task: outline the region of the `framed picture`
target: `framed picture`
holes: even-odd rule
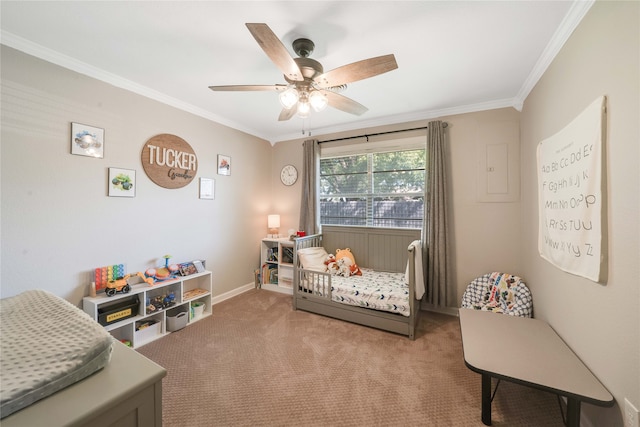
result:
[[[77,123],[71,123],[71,154],[78,155],[100,158],[103,158],[104,152],[104,129],[99,128]]]
[[[222,155],[218,155],[218,174],[221,175],[230,175],[231,161],[231,157],[229,156]]]
[[[215,180],[208,178],[200,178],[200,199],[208,199],[213,200],[215,197]]]
[[[136,171],[127,169],[115,168],[109,168],[108,181],[108,196],[113,197],[135,197],[136,183]]]

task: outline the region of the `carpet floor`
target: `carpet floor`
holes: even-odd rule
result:
[[[213,306],[213,315],[140,348],[139,352],[167,369],[168,373],[163,382],[163,423],[168,426],[481,426],[480,375],[469,370],[464,364],[458,317],[428,312],[422,313],[415,341],[403,336],[293,309],[291,296],[263,290],[252,290]],[[556,395],[503,381],[492,404],[492,426],[564,426]]]

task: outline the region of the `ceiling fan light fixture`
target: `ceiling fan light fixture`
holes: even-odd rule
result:
[[[309,103],[309,102],[304,101],[300,101],[299,103],[298,101],[297,113],[300,118],[305,118],[309,116],[310,111],[311,107]]]
[[[347,84],[379,75],[399,68],[393,54],[378,56],[344,65],[325,72],[321,63],[309,57],[315,46],[311,40],[302,38],[294,40],[292,46],[298,57],[294,59],[276,34],[264,23],[246,23],[246,27],[265,53],[282,73],[287,84],[263,85],[234,85],[208,86],[212,91],[279,91],[279,102],[283,107],[278,117],[279,121],[289,120],[295,115],[304,118],[308,117],[312,108],[317,112],[324,110],[327,105],[342,111],[359,116],[366,112],[367,108],[355,101],[338,93],[344,90]]]
[[[279,94],[279,100],[282,106],[286,109],[290,109],[295,106],[298,101],[299,97],[299,93],[295,87],[291,86]]]
[[[323,111],[327,107],[328,103],[328,99],[321,91],[313,90],[309,96],[309,102],[315,111],[318,112]]]

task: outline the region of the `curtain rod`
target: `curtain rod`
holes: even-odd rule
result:
[[[359,138],[366,137],[368,141],[369,136],[377,136],[381,135],[398,133],[411,131],[418,130],[425,130],[429,127],[425,126],[423,127],[419,127],[415,128],[390,131],[376,133],[353,136],[333,139],[321,141],[318,141],[319,144],[328,142],[332,142]],[[449,123],[445,122],[443,124],[443,128],[447,128]]]

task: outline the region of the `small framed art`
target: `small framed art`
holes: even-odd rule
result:
[[[71,154],[99,158],[103,158],[104,152],[104,129],[99,128],[78,123],[71,123]]]
[[[200,199],[208,199],[213,200],[215,197],[215,180],[208,178],[200,178]]]
[[[127,169],[115,168],[109,168],[108,179],[108,196],[113,197],[135,197],[136,185],[136,171]]]
[[[231,158],[230,156],[222,155],[218,155],[218,174],[221,175],[230,175],[231,162]]]

